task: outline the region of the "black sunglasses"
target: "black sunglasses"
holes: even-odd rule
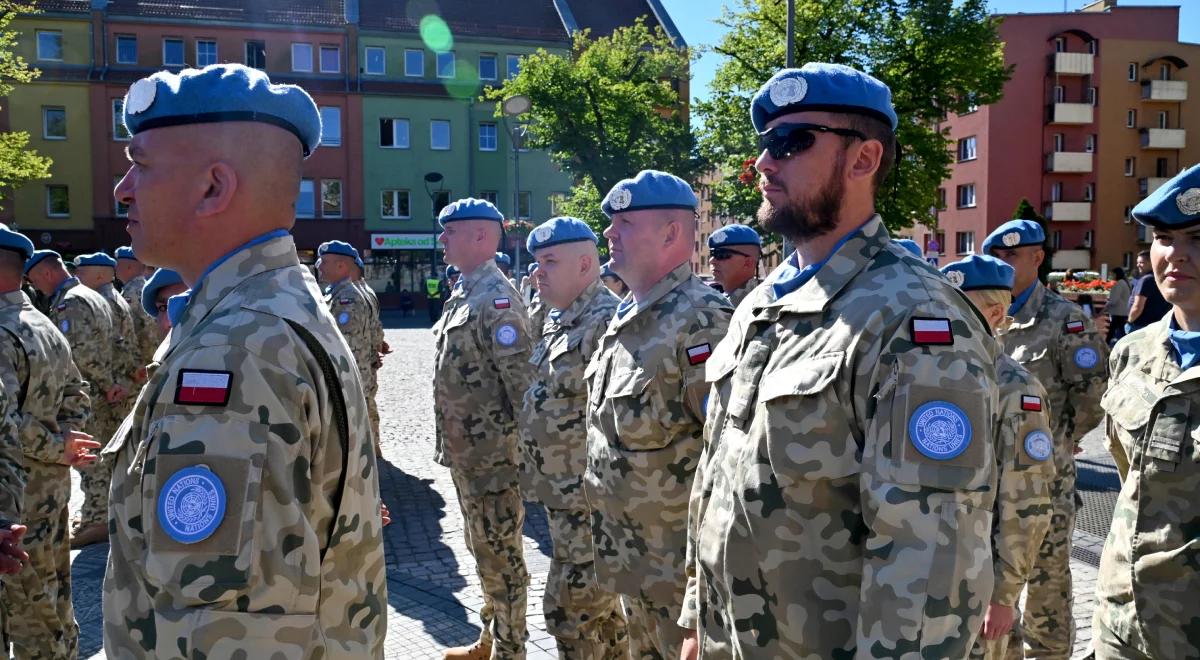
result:
[[[719,261],[731,258],[736,255],[746,257],[751,256],[744,253],[734,250],[726,248],[713,249],[710,256],[711,260]]]
[[[781,124],[758,134],[759,151],[766,150],[774,160],[782,160],[802,152],[812,147],[816,140],[816,133],[829,133],[866,140],[866,136],[862,133],[852,129],[838,128],[815,124],[803,123]]]

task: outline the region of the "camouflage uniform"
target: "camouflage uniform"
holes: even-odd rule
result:
[[[520,420],[523,454],[522,489],[527,498],[541,502],[546,509],[554,549],[542,605],[548,630],[556,639],[561,660],[628,657],[628,643],[618,597],[597,587],[591,531],[591,511],[582,489],[587,457],[586,402],[588,392],[583,372],[620,300],[596,279],[554,321],[554,314],[530,361],[536,371],[532,385],[525,393]]]
[[[326,295],[324,300],[355,360],[364,395],[368,401],[373,400],[373,389],[368,397],[368,385],[374,382],[374,363],[378,358],[376,339],[372,324],[374,313],[370,300],[362,289],[351,280],[347,279],[332,286]],[[379,439],[373,428],[374,447],[378,445]]]
[[[161,341],[160,331],[155,318],[145,313],[141,303],[141,294],[146,282],[146,277],[139,275],[123,285],[120,292],[130,311],[135,329],[138,364],[139,368],[148,365],[153,359],[154,353]]]
[[[1050,523],[1051,511],[1050,487],[1056,477],[1045,391],[1026,369],[1010,357],[1002,353],[997,358],[996,370],[999,399],[994,429],[998,466],[998,484],[992,533],[995,585],[991,601],[1009,607],[1016,606],[1029,576]],[[1021,636],[1004,635],[998,640],[987,641],[979,636],[970,657],[1003,660],[1010,644],[1022,644]]]
[[[104,582],[104,649],[112,658],[382,658],[387,604],[378,477],[361,393],[349,351],[322,303],[317,284],[298,261],[291,236],[269,234],[227,257],[209,272],[159,351],[132,414],[104,452],[114,460],[109,526],[111,547]],[[162,503],[174,492],[171,481],[185,470],[217,476],[223,483],[228,505],[210,535],[184,546],[166,526],[171,519]]]
[[[535,296],[531,302],[528,309],[529,319],[529,328],[535,339],[540,338],[544,331],[548,309],[547,307],[539,297]]]
[[[490,259],[470,273],[463,274],[434,329],[437,344],[433,385],[437,435],[436,462],[450,468],[463,514],[466,539],[476,561],[484,595],[481,641],[492,644],[493,659],[524,658],[528,574],[523,556],[522,533],[524,511],[519,486],[516,415],[530,380],[529,354],[530,344],[526,313],[517,291]]]
[[[1051,424],[1055,446],[1054,459],[1057,477],[1051,488],[1053,511],[1049,530],[1043,542],[1029,579],[1025,610],[1021,624],[1027,648],[1025,657],[1067,659],[1071,654],[1075,630],[1072,612],[1073,596],[1070,569],[1070,550],[1076,510],[1076,471],[1073,450],[1084,434],[1100,423],[1099,399],[1102,393],[1107,346],[1079,307],[1037,283],[1031,295],[1014,317],[1014,323],[999,336],[1003,349],[1032,373],[1047,391]],[[1009,643],[1009,657],[1019,657],[1020,644],[1015,643],[1016,635],[1023,634],[1015,627]]]
[[[125,362],[115,355],[117,324],[108,301],[99,294],[71,278],[50,299],[48,316],[68,340],[74,361],[82,377],[90,386],[88,393],[92,404],[92,414],[85,432],[90,433],[102,446],[108,442],[122,422],[128,402],[108,403],[104,395],[118,382]],[[80,470],[84,499],[79,516],[79,525],[105,524],[112,465],[102,456],[93,466]]]
[[[1196,403],[1200,373],[1195,367],[1182,371],[1168,337],[1172,314],[1120,340],[1113,349],[1109,387],[1102,400],[1108,439],[1121,470],[1122,483],[1101,561],[1094,621],[1097,660],[1116,658],[1200,658],[1200,612],[1194,599],[1200,590],[1200,555],[1196,540],[1200,517],[1194,500],[1200,485],[1200,413],[1189,409]]]
[[[697,461],[701,455],[705,396],[704,361],[726,332],[732,310],[727,299],[692,274],[690,264],[684,262],[653,286],[634,308],[613,318],[588,366],[588,466],[584,481],[587,497],[592,506],[597,578],[602,588],[621,594],[627,618],[632,658],[677,658],[685,631],[677,625],[683,598],[688,502]]]
[[[21,456],[21,449],[17,432],[19,417],[16,398],[9,395],[9,391],[16,392],[16,384],[6,380],[0,390],[0,525],[19,521],[26,477]],[[9,365],[0,363],[0,375],[16,370]],[[0,635],[3,630],[3,620],[0,616]]]
[[[78,653],[78,632],[71,601],[71,565],[67,534],[71,483],[69,468],[60,461],[64,455],[64,433],[83,430],[91,406],[66,340],[43,313],[37,311],[19,290],[0,295],[0,375],[5,389],[20,397],[19,432],[27,478],[21,522],[29,528],[21,544],[31,557],[19,575],[4,577],[5,593],[2,603],[16,658],[75,658]]]
[[[748,281],[731,292],[726,292],[727,296],[735,308],[762,282],[758,277],[751,277]]]
[[[695,563],[681,624],[698,630],[703,657],[777,658],[901,657],[964,658],[971,649],[992,591],[993,570],[990,538],[996,478],[992,423],[997,404],[995,367],[997,347],[972,305],[934,269],[891,241],[878,215],[845,241],[807,283],[776,300],[770,283],[758,287],[736,311],[728,334],[707,364],[707,379],[713,383],[706,430],[708,439],[689,519]],[[945,435],[956,441],[945,446],[958,452],[935,458],[926,454]]]
[[[371,351],[370,366],[365,372],[369,379],[363,382],[364,394],[366,398],[369,418],[377,448],[382,439],[380,432],[380,420],[376,400],[378,389],[378,370],[382,367],[380,355],[385,341],[384,332],[381,320],[381,310],[377,295],[371,286],[363,279],[358,279],[353,282],[362,292],[370,304],[371,309],[370,326],[373,347]]]

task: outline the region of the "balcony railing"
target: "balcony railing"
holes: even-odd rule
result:
[[[1047,204],[1044,209],[1044,214],[1046,218],[1052,221],[1085,222],[1091,219],[1092,202],[1062,202],[1060,201]]]
[[[1052,62],[1053,72],[1059,75],[1091,75],[1094,71],[1094,55],[1090,53],[1060,52],[1052,54]]]
[[[1093,122],[1094,114],[1094,107],[1089,103],[1052,103],[1049,108],[1049,124],[1089,124]]]
[[[1170,179],[1167,177],[1143,177],[1139,179],[1139,193],[1143,198],[1153,192],[1166,183]]]
[[[1142,80],[1142,100],[1149,101],[1181,102],[1187,100],[1187,81],[1165,80]]]
[[[1186,133],[1184,129],[1151,128],[1142,128],[1140,132],[1140,140],[1142,149],[1184,149],[1186,145]]]
[[[1093,154],[1088,152],[1053,152],[1046,155],[1046,171],[1053,173],[1089,173],[1093,171]]]

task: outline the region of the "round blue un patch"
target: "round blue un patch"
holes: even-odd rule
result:
[[[519,336],[515,327],[506,323],[497,328],[495,332],[496,341],[503,346],[508,347],[514,345],[517,341]]]
[[[1099,356],[1096,350],[1090,347],[1080,347],[1074,354],[1073,360],[1078,368],[1085,369],[1091,369],[1098,363]]]
[[[338,315],[337,319],[338,325],[345,325],[349,321],[350,317],[349,312],[343,311]]]
[[[196,543],[209,537],[221,525],[226,507],[226,493],[222,482],[217,475],[206,467],[194,466],[181,469],[174,473],[161,488],[158,499],[158,520],[164,531],[175,541],[186,544]]]
[[[1050,437],[1044,430],[1038,429],[1029,433],[1024,440],[1024,448],[1029,457],[1037,461],[1045,461],[1051,456],[1053,445]]]
[[[936,460],[949,460],[961,454],[970,444],[972,437],[972,427],[967,415],[957,406],[947,401],[935,400],[921,405],[911,414],[908,425],[909,436],[916,449],[929,458]]]

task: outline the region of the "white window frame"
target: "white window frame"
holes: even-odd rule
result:
[[[1051,187],[1051,202],[1061,202],[1063,193],[1063,186],[1062,182],[1054,182]]]
[[[1061,133],[1054,133],[1053,136],[1053,151],[1056,153],[1063,152],[1065,149],[1065,135]]]
[[[42,139],[52,141],[63,141],[67,140],[67,114],[65,106],[42,106]],[[62,117],[63,134],[60,136],[53,136],[48,133],[48,113],[52,111],[61,111]]]
[[[1160,80],[1171,80],[1171,72],[1170,65],[1166,63],[1161,63],[1159,72]]]
[[[214,39],[197,39],[195,44],[196,66],[200,68],[219,62],[219,49],[218,42]],[[205,62],[201,50],[201,46],[212,44],[212,62]]]
[[[439,119],[430,119],[430,149],[436,151],[451,151],[453,142],[452,139],[452,125],[449,120]],[[436,146],[435,141],[435,127],[444,124],[446,128],[446,146],[442,147]]]
[[[186,44],[184,39],[177,37],[164,37],[162,40],[162,62],[164,67],[186,66]],[[167,47],[169,43],[175,43],[179,44],[179,53],[181,58],[179,62],[168,62],[167,55]]]
[[[341,72],[341,68],[340,45],[320,45],[317,50],[318,64],[320,73],[330,73],[335,74]],[[325,54],[330,51],[334,52],[335,58],[335,65],[332,69],[325,66]]]
[[[1138,80],[1138,66],[1136,62],[1129,62],[1127,66],[1127,80],[1135,82]]]
[[[117,64],[128,64],[137,65],[137,34],[119,34],[115,36],[115,45],[116,55],[115,59]],[[122,59],[121,54],[121,45],[122,41],[129,41],[131,40],[133,44],[133,60]]]
[[[411,123],[408,118],[392,117],[380,117],[380,148],[387,149],[409,149],[411,146]],[[382,144],[382,140],[384,126],[383,121],[391,121],[392,145],[387,145]],[[406,127],[403,144],[400,144],[397,139],[396,126],[401,123]]]
[[[345,202],[344,187],[344,182],[340,179],[320,179],[320,186],[321,218],[340,218],[344,216],[344,206]],[[338,200],[336,212],[327,212],[325,207],[326,191],[327,184],[333,183],[337,183],[337,198]]]
[[[1095,106],[1097,103],[1097,88],[1093,86],[1086,87],[1086,96],[1087,102],[1091,105]]]
[[[114,98],[112,101],[112,135],[114,141],[123,142],[131,141],[131,137],[123,123],[123,98]],[[124,138],[119,134],[124,131]]]
[[[1165,111],[1159,111],[1157,116],[1158,120],[1158,127],[1161,129],[1165,129],[1169,127],[1169,112],[1164,110]]]
[[[487,201],[493,205],[497,205],[498,199],[498,191],[490,190],[482,191],[481,190],[479,198],[483,200]]]
[[[480,122],[478,126],[478,147],[480,151],[490,152],[494,152],[498,150],[499,135],[497,125],[493,122]],[[491,128],[490,142],[490,146],[485,145],[485,129]]]
[[[454,51],[447,51],[435,53],[435,61],[436,77],[442,79],[451,79],[455,78],[456,72],[456,57]],[[448,74],[443,71],[443,58],[448,56],[449,68]]]
[[[1053,230],[1051,238],[1051,245],[1052,249],[1056,250],[1061,249],[1062,243],[1062,238],[1063,234],[1062,230]]]
[[[977,160],[977,136],[967,136],[959,140],[958,145],[958,161],[963,162]]]
[[[313,44],[305,42],[291,42],[291,71],[296,72],[309,73],[313,72]],[[307,49],[307,58],[303,55]]]
[[[1136,159],[1133,157],[1127,157],[1124,161],[1124,176],[1129,177],[1134,176],[1136,164]]]
[[[1095,184],[1091,182],[1085,184],[1083,196],[1083,200],[1089,202],[1094,201],[1095,195]]]
[[[377,75],[382,76],[386,75],[386,47],[382,46],[365,46],[364,51],[364,71],[365,75]],[[381,55],[380,59],[381,65],[381,69],[377,71],[371,70],[371,55],[372,51],[378,51]]]
[[[342,145],[341,106],[321,106],[319,111],[321,116],[322,125],[321,147],[337,147]],[[330,122],[326,120],[326,115],[327,111],[332,111],[337,113],[337,122]],[[327,127],[331,125],[336,125],[337,129],[337,136],[331,136],[326,133]],[[330,137],[335,137],[335,140],[326,139]]]
[[[36,56],[39,61],[54,61],[59,62],[64,61],[63,33],[59,30],[36,30],[35,38],[36,40]],[[49,36],[55,36],[57,40],[58,57],[49,57],[43,54],[42,45],[42,35]]]
[[[1127,111],[1126,128],[1136,128],[1137,120],[1137,109],[1128,109]]]
[[[1098,51],[1097,40],[1093,39],[1087,43],[1088,53],[1094,55],[1096,55]]]
[[[265,70],[266,64],[266,42],[260,39],[248,39],[244,41],[244,65],[261,70]],[[252,45],[253,47],[262,46],[262,67],[254,67],[249,63]]]
[[[410,191],[405,189],[386,189],[381,191],[380,202],[380,215],[381,219],[390,220],[409,220],[412,218],[411,211],[411,205],[412,199]],[[396,214],[392,215],[387,215],[384,213],[383,196],[390,194],[391,202]],[[399,214],[400,205],[399,201],[401,193],[407,199],[408,214]]]
[[[1084,151],[1087,153],[1094,153],[1096,148],[1096,144],[1097,136],[1094,134],[1089,134],[1085,140],[1085,147]]]
[[[1055,38],[1055,45],[1056,53],[1060,53],[1067,52],[1066,48],[1067,48],[1066,38],[1061,36]]]
[[[45,187],[45,209],[47,217],[54,218],[70,218],[70,209],[69,186],[62,184],[47,184]],[[65,212],[56,213],[52,211],[51,204],[51,191],[57,189],[62,189],[66,192],[67,208]]]
[[[407,77],[423,78],[425,74],[425,57],[424,59],[425,52],[420,49],[405,49],[404,54],[404,75]],[[413,73],[409,65],[409,58],[412,53],[420,56],[420,66],[421,70],[417,73]]]
[[[494,81],[498,79],[499,62],[497,54],[491,53],[481,53],[478,57],[478,67],[480,80],[487,80]],[[483,74],[483,60],[491,58],[493,72],[490,77],[485,77]]]
[[[527,220],[531,219],[533,213],[532,204],[532,192],[527,190],[525,191],[518,191],[514,200],[514,207],[518,220]],[[521,201],[523,197],[527,200],[527,206],[526,213],[522,214],[520,209]]]
[[[302,178],[297,195],[296,209],[296,218],[312,218],[316,217],[317,207],[317,185],[316,180],[309,178]],[[311,202],[311,212],[307,213],[302,213],[300,208],[299,201],[304,191],[306,182],[308,184]]]
[[[963,231],[959,232],[956,232],[956,255],[967,255],[974,254],[975,239],[975,235],[974,231]],[[961,242],[960,237],[964,236],[967,237],[967,248],[965,251],[961,249]]]
[[[1055,103],[1065,103],[1065,90],[1064,86],[1060,85],[1055,85],[1053,88],[1053,97]]]
[[[956,192],[957,208],[975,208],[977,205],[977,199],[975,185],[974,183],[958,185]],[[968,202],[964,203],[967,192],[970,198]],[[942,247],[944,248],[944,243]]]

